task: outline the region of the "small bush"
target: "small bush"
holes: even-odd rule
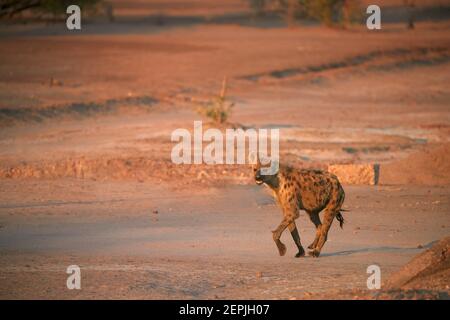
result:
[[[363,14],[359,0],[269,0],[263,1],[249,0],[251,6],[254,10],[263,11],[269,2],[275,6],[278,11],[282,13],[289,25],[292,25],[295,20],[299,18],[311,18],[319,21],[328,26],[334,26],[339,25],[343,26],[360,20]]]
[[[255,14],[256,16],[260,16],[264,14],[264,12],[267,0],[249,0],[249,3],[251,8]]]
[[[205,116],[210,119],[217,124],[222,124],[226,123],[229,118],[231,114],[234,103],[228,102],[226,98],[227,80],[225,77],[222,84],[222,89],[220,94],[209,101],[205,104],[197,108],[198,113]]]
[[[62,14],[66,14],[66,10],[68,6],[74,4],[79,6],[82,10],[85,9],[94,7],[100,0],[41,0],[41,4],[38,9],[42,11],[50,13],[55,15]]]
[[[300,0],[301,11],[302,9],[308,17],[315,19],[328,26],[334,26],[338,25],[345,26],[359,20],[362,16],[362,10],[360,5],[360,1],[356,0]]]
[[[96,7],[102,0],[0,0],[0,17],[4,16],[11,17],[20,13],[27,10],[31,10],[37,12],[48,14],[55,16],[66,14],[66,10],[68,6],[74,4],[80,6],[81,9],[92,9]]]

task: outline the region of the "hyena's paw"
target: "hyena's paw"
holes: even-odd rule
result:
[[[315,247],[315,243],[314,242],[310,244],[307,248],[310,249],[314,249]]]
[[[319,257],[320,253],[321,252],[316,249],[313,250],[308,252],[309,255],[313,257]]]
[[[279,242],[276,243],[276,244],[279,251],[279,255],[282,256],[284,256],[287,250],[285,245],[283,243]]]
[[[302,246],[300,249],[299,247],[299,252],[294,256],[297,258],[305,256],[305,251]]]

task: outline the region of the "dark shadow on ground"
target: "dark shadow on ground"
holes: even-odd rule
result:
[[[140,34],[153,34],[168,31],[174,28],[188,28],[200,25],[219,25],[232,24],[241,26],[265,29],[282,28],[288,27],[285,19],[282,14],[274,12],[268,13],[258,18],[249,12],[234,12],[210,17],[203,15],[186,15],[182,16],[159,14],[137,17],[115,17],[114,22],[84,19],[82,25],[82,31],[68,31],[64,19],[51,22],[42,22],[15,30],[3,27],[10,23],[21,23],[25,25],[29,22],[34,23],[38,22],[29,20],[25,23],[19,21],[0,21],[1,28],[0,37],[23,36],[44,36],[77,35]],[[450,20],[450,6],[437,6],[409,8],[404,6],[382,8],[382,24],[397,23],[407,23],[412,15],[414,22]],[[299,26],[303,27],[319,24],[316,22],[304,19],[297,22]],[[361,8],[361,24],[365,24],[366,15],[365,8]]]
[[[384,246],[380,247],[362,248],[358,249],[341,251],[332,253],[325,253],[320,255],[321,257],[338,256],[345,256],[353,254],[371,252],[381,252],[385,251],[389,252],[398,251],[404,251],[402,252],[408,251],[419,250],[428,249],[432,247],[437,241],[433,241],[421,247],[406,248],[398,247],[392,247]]]
[[[149,96],[141,96],[137,97],[128,97],[116,99],[111,99],[101,102],[77,102],[64,105],[59,105],[49,106],[45,108],[19,107],[21,108],[0,108],[0,126],[3,124],[8,125],[14,124],[14,121],[27,122],[41,122],[46,119],[61,118],[65,116],[78,117],[89,117],[98,114],[106,114],[115,112],[118,108],[126,106],[135,106],[140,108],[146,110],[156,104],[158,100]]]

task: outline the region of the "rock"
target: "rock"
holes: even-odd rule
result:
[[[51,87],[56,86],[63,86],[63,82],[52,77],[51,77],[49,82],[49,86]]]
[[[345,184],[374,185],[378,184],[379,170],[379,164],[337,164],[328,166],[328,171],[336,175],[341,183]]]

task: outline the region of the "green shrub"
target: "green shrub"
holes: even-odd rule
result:
[[[249,3],[251,8],[257,17],[258,16],[263,15],[267,1],[265,0],[249,0]]]
[[[203,105],[199,106],[197,109],[198,113],[205,116],[210,119],[217,124],[222,124],[226,123],[229,118],[231,114],[234,103],[227,101],[226,96],[227,84],[227,80],[225,77],[222,84],[222,89],[220,94],[209,101]]]
[[[276,9],[284,15],[289,25],[291,25],[297,18],[311,18],[319,21],[328,26],[334,26],[339,25],[343,26],[354,22],[360,20],[363,15],[359,0],[270,0],[262,1],[250,0],[250,6],[255,10],[262,11],[270,1]]]
[[[347,25],[359,19],[362,14],[360,5],[358,0],[300,0],[301,6],[309,17],[316,19],[324,24],[328,26],[343,25]]]
[[[0,3],[0,17],[5,16],[11,17],[22,12],[26,10],[31,10],[49,14],[56,16],[66,14],[66,10],[68,6],[73,4],[80,6],[81,9],[91,9],[96,7],[102,0],[2,0]]]
[[[91,8],[98,4],[99,0],[41,0],[41,4],[38,9],[45,12],[51,13],[55,15],[61,14],[65,14],[66,10],[69,5],[78,5],[82,10],[84,9]]]

